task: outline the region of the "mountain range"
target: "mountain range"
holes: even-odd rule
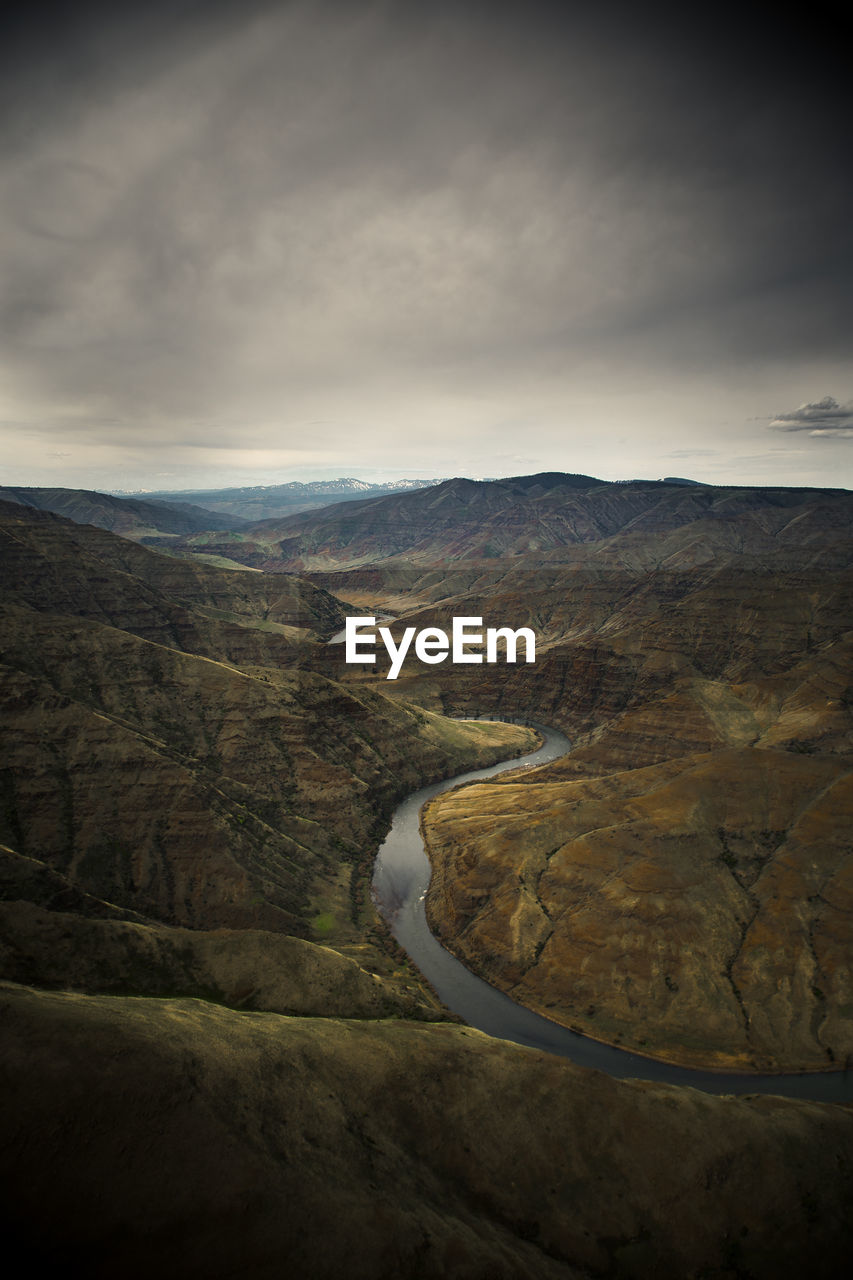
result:
[[[692,567],[757,557],[763,564],[772,556],[790,567],[793,554],[805,565],[811,559],[842,561],[849,557],[850,494],[843,490],[693,486],[663,481],[604,482],[588,476],[549,473],[500,481],[449,480],[428,489],[340,503],[326,509],[257,523],[219,537],[215,531],[187,535],[174,546],[192,553],[213,553],[264,571],[310,571],[385,566],[459,566],[460,562],[491,562],[493,567],[532,563],[537,565],[585,563],[624,565],[632,569]]]
[[[521,717],[557,725],[575,746],[566,761],[439,798],[426,813],[425,832],[436,872],[426,906],[435,932],[477,972],[524,1003],[587,1034],[686,1064],[766,1070],[843,1065],[853,1054],[847,905],[853,890],[853,856],[847,836],[853,803],[853,685],[851,681],[853,496],[845,491],[675,488],[665,485],[600,486],[586,478],[538,478],[495,486],[448,485],[411,497],[408,552],[382,557],[381,549],[406,537],[403,504],[386,499],[382,516],[333,511],[304,519],[290,565],[313,557],[338,566],[308,576],[360,610],[400,613],[400,626],[448,628],[452,616],[482,617],[485,625],[533,626],[537,635],[536,667],[405,665],[391,694],[443,712]],[[481,527],[501,528],[515,550],[494,558],[475,555]],[[323,654],[323,670],[349,683],[371,680],[332,649]],[[553,544],[534,551],[516,549],[534,528],[550,530]]]
[[[434,485],[438,480],[404,479],[386,482],[370,482],[351,477],[343,477],[338,479],[303,482],[294,481],[276,485],[259,485],[209,490],[153,491],[144,495],[145,500],[173,505],[183,503],[198,505],[214,512],[232,515],[251,522],[312,510],[351,499],[413,490]]]
[[[0,761],[0,947],[4,1090],[0,1175],[7,1242],[73,1275],[308,1276],[709,1277],[843,1274],[852,1242],[853,1120],[849,1107],[762,1096],[719,1097],[666,1085],[618,1081],[457,1025],[393,941],[369,899],[371,864],[397,801],[424,782],[529,749],[535,732],[511,720],[556,724],[573,740],[566,758],[441,794],[422,823],[435,872],[426,907],[435,933],[473,969],[526,1005],[592,1036],[675,1062],[748,1071],[842,1070],[853,1057],[850,914],[853,904],[852,494],[839,490],[693,486],[674,481],[618,484],[552,473],[492,482],[459,479],[236,528],[158,529],[139,504],[122,537],[88,518],[124,520],[124,499],[50,494],[82,516],[81,524],[18,497],[0,503],[0,689],[4,728]],[[350,612],[393,614],[392,631],[481,615],[487,624],[535,627],[537,663],[513,667],[405,665],[398,681],[344,662],[343,646],[326,643]]]

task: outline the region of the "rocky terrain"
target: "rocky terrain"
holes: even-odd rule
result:
[[[450,948],[489,980],[539,1012],[606,1041],[687,1065],[744,1070],[816,1070],[853,1063],[853,1002],[850,919],[853,908],[853,855],[849,835],[853,813],[853,779],[848,758],[801,756],[760,746],[679,757],[677,761],[569,781],[541,769],[517,782],[462,788],[433,802],[423,822],[435,874],[429,900],[431,923]]]
[[[351,691],[304,667],[306,656],[341,620],[340,606],[326,594],[295,579],[223,572],[161,556],[97,530],[78,527],[56,517],[8,508],[0,532],[4,542],[0,650],[3,673],[4,760],[0,781],[0,839],[18,853],[45,863],[85,891],[168,923],[201,927],[269,927],[311,936],[318,918],[325,935],[338,927],[351,932],[353,903],[364,901],[365,864],[394,800],[425,780],[517,749],[531,737],[520,729],[453,724],[370,691]]]
[[[533,735],[519,725],[453,723],[442,713],[537,718],[567,730],[575,745],[567,758],[441,795],[424,823],[436,869],[428,910],[448,946],[524,1003],[594,1035],[676,1061],[754,1069],[842,1069],[851,1053],[851,581],[848,494],[607,485],[581,477],[532,477],[514,495],[488,489],[465,527],[455,481],[426,529],[428,491],[389,499],[395,531],[376,527],[373,553],[357,540],[370,525],[317,523],[312,582],[291,572],[223,571],[16,504],[0,504],[0,698],[0,954],[3,1094],[0,1174],[7,1241],[70,1275],[396,1277],[766,1277],[843,1274],[852,1243],[853,1115],[849,1108],[753,1096],[737,1099],[610,1079],[455,1025],[385,934],[366,893],[372,858],[396,799],[427,780],[526,750]],[[399,680],[343,664],[342,646],[324,644],[354,605],[418,627],[476,614],[492,625],[536,626],[536,666],[405,667]],[[555,531],[549,546],[518,551],[535,518]],[[478,520],[507,540],[496,556],[474,538]]]
[[[362,610],[399,611],[401,625],[448,627],[451,616],[483,616],[484,624],[533,625],[538,637],[536,666],[407,666],[388,690],[436,710],[540,719],[569,733],[575,749],[563,762],[440,797],[426,814],[425,831],[436,872],[428,902],[431,923],[450,948],[483,976],[537,1011],[605,1040],[686,1064],[757,1070],[834,1069],[853,1055],[850,802],[853,741],[851,541],[838,522],[853,515],[851,495],[659,488],[655,529],[648,513],[617,537],[564,547],[560,554],[514,556],[493,567],[486,560],[455,560],[449,571],[401,562],[311,575]],[[706,513],[675,528],[665,526],[686,503]],[[340,653],[323,653],[324,670],[342,672]],[[697,556],[700,535],[716,551],[710,564]],[[623,485],[616,500],[637,502]]]

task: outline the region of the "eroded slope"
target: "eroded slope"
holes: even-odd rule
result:
[[[282,1275],[383,1280],[404,1276],[471,1278],[589,1277],[722,1280],[734,1273],[775,1280],[781,1275],[838,1276],[849,1257],[853,1122],[849,1109],[768,1098],[720,1099],[688,1090],[621,1082],[463,1028],[236,1013],[197,1001],[132,1000],[38,992],[9,985],[2,992],[5,1068],[0,1165],[8,1242],[27,1241],[30,1257],[93,1277]]]

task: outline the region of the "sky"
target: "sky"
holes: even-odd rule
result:
[[[0,484],[167,490],[336,477],[510,476],[555,469],[615,478],[685,476],[713,483],[853,485],[853,114],[839,5],[825,3],[785,16],[773,6],[514,2],[151,2],[132,11],[81,1],[20,7],[0,54],[0,326]]]

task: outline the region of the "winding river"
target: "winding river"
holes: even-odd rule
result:
[[[740,1074],[691,1070],[644,1057],[597,1042],[530,1011],[470,972],[435,939],[427,924],[424,902],[432,871],[419,831],[419,812],[424,803],[445,790],[471,780],[487,778],[508,769],[541,765],[569,752],[570,741],[556,730],[536,725],[545,740],[537,751],[487,768],[471,771],[415,791],[395,810],[390,831],[377,856],[371,885],[374,901],[398,942],[427,978],[445,1005],[470,1025],[492,1036],[567,1057],[579,1065],[599,1069],[613,1076],[677,1084],[717,1094],[746,1094],[767,1093],[830,1102],[853,1102],[853,1071],[773,1075]]]

